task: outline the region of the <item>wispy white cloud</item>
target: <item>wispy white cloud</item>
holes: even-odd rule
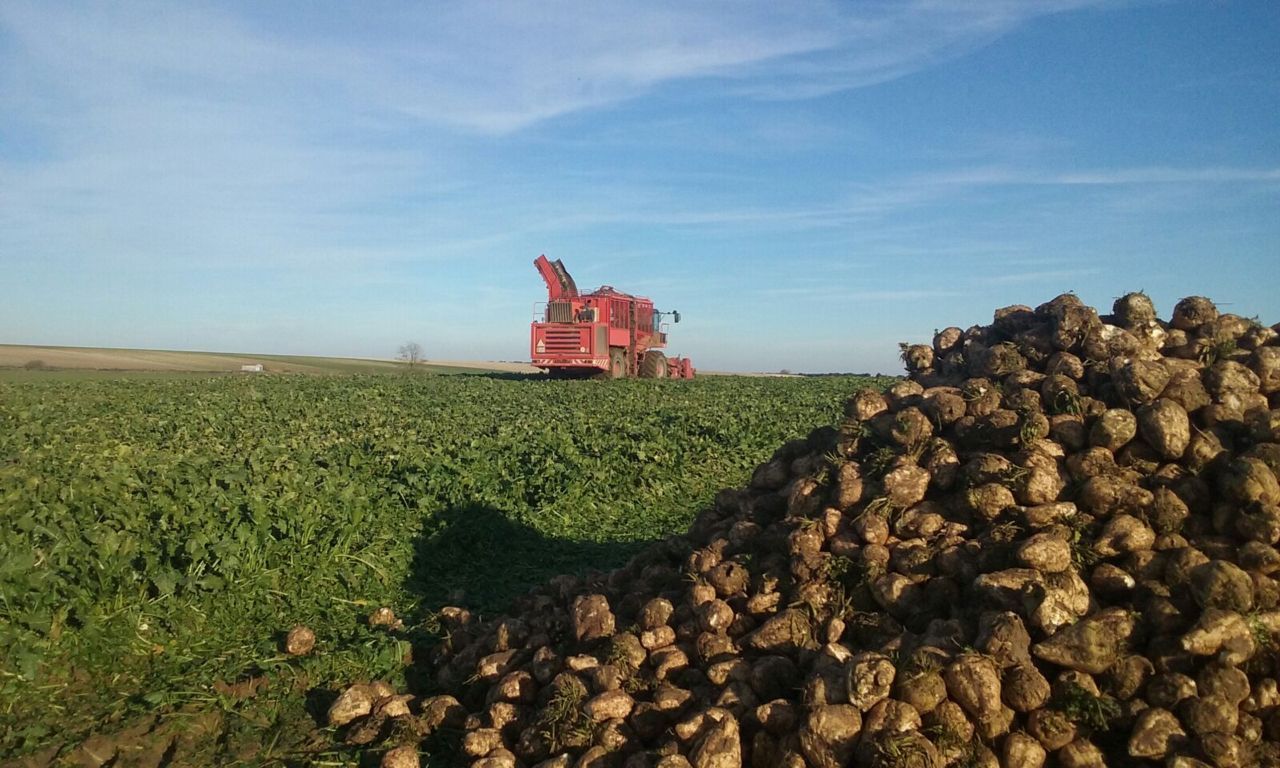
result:
[[[617,103],[675,81],[700,81],[719,91],[769,98],[810,94],[884,81],[966,52],[1037,16],[1092,4],[1091,0],[937,2],[807,3],[780,8],[770,3],[470,3],[376,8],[345,16],[341,9],[299,25],[289,14],[252,4],[239,10],[203,4],[53,5],[18,0],[0,5],[0,101],[5,111],[0,130],[31,137],[23,154],[0,153],[0,228],[7,253],[49,252],[63,259],[91,258],[116,263],[178,263],[195,259],[225,263],[296,262],[344,247],[424,255],[531,231],[642,220],[666,226],[768,226],[806,228],[875,215],[921,195],[917,188],[883,191],[824,206],[664,209],[660,197],[631,209],[603,208],[586,198],[576,211],[505,192],[512,208],[530,203],[530,213],[489,220],[475,210],[494,183],[458,160],[461,137],[443,131],[502,135],[557,116]],[[757,124],[757,140],[830,130],[798,115]],[[369,232],[397,232],[387,243],[368,242]]]
[[[475,2],[374,10],[353,19],[339,13],[299,34],[285,13],[271,19],[267,8],[238,17],[218,7],[142,3],[74,8],[14,1],[0,10],[0,26],[38,62],[24,100],[35,105],[46,85],[73,89],[82,103],[102,105],[157,90],[219,90],[232,103],[266,90],[320,96],[384,113],[384,121],[407,115],[423,122],[497,133],[512,131],[554,116],[629,99],[663,83],[704,78],[730,85],[738,92],[773,98],[798,98],[890,80],[972,50],[1039,16],[1098,4],[1103,0],[982,0],[962,4],[931,1],[797,4],[639,2],[588,4],[555,0],[537,3]]]
[[[998,274],[975,278],[975,282],[981,283],[1002,285],[1040,282],[1045,283],[1058,283],[1065,280],[1072,280],[1104,273],[1101,268],[1081,265],[1070,269],[1051,270],[1003,271]]]
[[[624,189],[610,189],[607,184],[591,186],[604,205],[587,198],[540,213],[532,227],[552,229],[628,223],[656,226],[703,228],[748,228],[771,231],[804,230],[841,227],[882,220],[944,202],[972,204],[983,191],[997,192],[1022,187],[1057,188],[1133,188],[1143,201],[1153,194],[1168,199],[1158,188],[1195,188],[1213,185],[1273,187],[1280,182],[1280,167],[1142,167],[1063,171],[1027,167],[975,166],[956,168],[849,184],[846,191],[821,200],[791,205],[673,207],[667,190],[631,183]],[[1136,198],[1128,196],[1112,201],[1115,206],[1130,205]],[[1007,249],[1009,244],[992,240],[985,243],[988,248]],[[941,252],[959,250],[949,244]],[[979,252],[978,246],[963,250]]]
[[[1280,182],[1280,168],[1200,167],[1196,168],[1148,167],[1063,173],[1040,180],[1032,180],[1027,183],[1038,183],[1072,185],[1134,185],[1189,184],[1271,183]]]
[[[1076,170],[1049,170],[1026,167],[1010,167],[998,165],[955,168],[907,177],[894,185],[897,190],[926,190],[956,187],[1047,186],[1107,186],[1130,185],[1264,183],[1280,182],[1280,168],[1267,166],[1257,167],[1194,166],[1123,167]]]
[[[1091,0],[986,0],[958,3],[918,0],[909,2],[868,2],[844,6],[857,12],[831,15],[825,21],[829,29],[842,43],[817,50],[804,57],[747,70],[739,74],[742,91],[766,97],[784,99],[803,98],[890,81],[986,45],[1033,18],[1110,3]]]
[[[958,295],[957,290],[921,289],[851,290],[846,288],[789,287],[785,288],[760,289],[752,294],[764,298],[781,298],[829,301],[874,302],[911,301]]]

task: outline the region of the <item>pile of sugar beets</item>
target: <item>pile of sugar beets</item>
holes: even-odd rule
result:
[[[992,325],[939,331],[931,344],[902,347],[909,377],[886,391],[859,391],[848,400],[845,421],[783,445],[742,490],[723,490],[686,533],[655,544],[612,573],[554,579],[520,599],[509,616],[483,622],[458,607],[441,612],[447,635],[431,661],[441,696],[396,696],[384,685],[355,685],[342,693],[329,714],[349,743],[384,745],[386,766],[414,765],[442,733],[453,733],[456,761],[478,767],[542,767],[941,766],[1248,766],[1280,764],[1280,343],[1276,329],[1220,311],[1201,296],[1181,300],[1165,323],[1144,294],[1118,299],[1105,317],[1068,293],[1038,307],[1012,306],[996,311]]]

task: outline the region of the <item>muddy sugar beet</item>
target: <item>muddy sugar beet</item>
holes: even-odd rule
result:
[[[428,748],[445,732],[456,734],[458,759],[475,766],[653,767],[835,766],[1256,766],[1280,762],[1280,551],[1280,346],[1275,329],[1225,313],[1200,296],[1181,300],[1164,322],[1147,296],[1129,293],[1105,316],[1068,294],[1038,306],[1003,307],[988,326],[943,329],[930,343],[902,346],[909,377],[884,391],[852,393],[843,423],[781,446],[742,489],[722,491],[685,534],[657,543],[616,571],[584,578],[560,577],[522,597],[509,616],[482,623],[457,607],[441,613],[450,641],[435,648],[431,669],[438,691],[388,708],[391,693],[341,713],[347,740]]]

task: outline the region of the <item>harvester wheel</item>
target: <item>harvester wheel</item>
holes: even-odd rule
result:
[[[645,353],[641,363],[639,374],[641,378],[652,379],[659,379],[668,377],[668,369],[666,356],[661,352],[651,350]]]
[[[627,368],[627,363],[625,350],[618,348],[610,348],[610,366],[607,378],[616,379],[626,378],[628,373]]]

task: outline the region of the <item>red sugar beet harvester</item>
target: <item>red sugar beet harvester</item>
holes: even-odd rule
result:
[[[543,255],[533,262],[547,286],[548,298],[544,306],[540,303],[531,326],[531,360],[533,365],[543,369],[553,376],[572,377],[598,376],[608,378],[693,378],[695,371],[691,359],[666,356],[661,350],[667,343],[665,316],[678,324],[680,312],[661,312],[655,309],[652,300],[618,291],[607,284],[590,293],[581,293],[560,260],[550,261]]]

